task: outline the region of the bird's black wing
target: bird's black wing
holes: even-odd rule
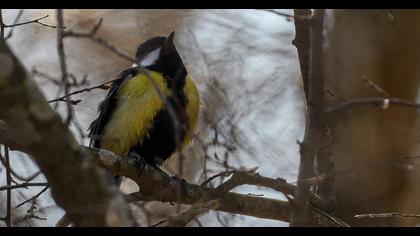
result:
[[[104,128],[113,114],[117,101],[115,95],[119,88],[122,82],[134,76],[138,73],[138,68],[129,68],[120,73],[119,77],[113,82],[106,97],[100,104],[98,108],[100,114],[99,114],[98,118],[91,123],[88,129],[89,133],[89,137],[91,138],[90,142],[90,146],[93,147],[100,148],[100,143]]]

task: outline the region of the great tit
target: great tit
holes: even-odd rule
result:
[[[133,156],[154,166],[159,166],[178,150],[182,150],[192,139],[199,114],[199,93],[192,79],[188,74],[185,66],[174,44],[174,31],[167,37],[154,37],[144,42],[138,46],[133,66],[121,72],[118,78],[112,84],[106,97],[99,105],[99,117],[93,121],[89,128],[89,135],[91,139],[90,146],[106,149],[121,155]]]

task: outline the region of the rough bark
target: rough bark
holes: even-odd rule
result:
[[[2,67],[0,71],[0,119],[6,123],[15,142],[19,149],[31,155],[38,165],[48,180],[52,194],[57,204],[65,210],[71,220],[78,226],[131,226],[135,225],[130,209],[124,199],[115,188],[110,187],[106,182],[104,172],[93,163],[88,152],[80,148],[70,132],[62,122],[60,118],[50,107],[32,79],[28,75],[24,68],[8,47],[4,40],[0,40],[0,63]]]

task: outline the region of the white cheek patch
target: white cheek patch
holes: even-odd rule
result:
[[[144,67],[147,66],[153,65],[159,57],[160,52],[161,48],[158,48],[152,51],[147,55],[140,61],[140,65]]]

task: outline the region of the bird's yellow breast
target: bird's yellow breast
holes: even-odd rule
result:
[[[105,128],[101,141],[101,147],[122,155],[126,155],[134,145],[142,142],[148,135],[153,123],[154,118],[163,107],[164,103],[156,88],[156,85],[162,96],[171,96],[171,90],[168,89],[165,79],[160,73],[156,72],[150,71],[150,78],[143,74],[139,74],[134,77],[123,82],[120,86],[115,96],[117,102],[116,109]],[[190,126],[185,138],[184,144],[188,143],[193,135],[198,116],[199,108],[199,95],[194,83],[191,78],[187,76],[184,88],[184,93],[186,97],[186,113],[188,117]],[[153,79],[153,83],[150,79]]]

